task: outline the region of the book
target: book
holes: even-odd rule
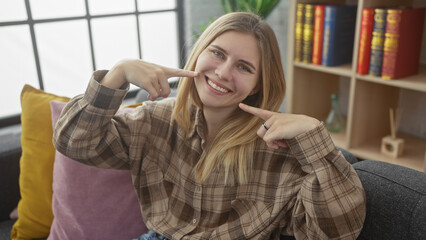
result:
[[[359,47],[357,65],[357,73],[361,75],[368,74],[369,69],[370,57],[371,42],[373,29],[374,19],[374,8],[365,8],[362,10],[361,27],[360,34]]]
[[[304,16],[303,18],[304,10],[304,4],[298,3],[300,4],[297,4],[296,16],[295,33],[295,59],[293,59],[297,62],[301,62],[302,60],[302,52],[303,32],[303,22]]]
[[[312,55],[312,64],[319,65],[323,64],[322,63],[322,52],[323,44],[324,22],[324,15],[325,5],[315,5],[314,16],[314,34],[313,38]]]
[[[325,5],[324,22],[323,53],[322,54],[322,65],[327,66],[334,66],[352,62],[352,56],[353,48],[357,6],[339,5]]]
[[[425,12],[425,8],[418,8],[416,9],[387,9],[386,30],[384,44],[382,70],[382,78],[387,79],[395,79],[419,73],[419,61],[421,49]]]
[[[373,30],[371,44],[370,56],[369,75],[374,76],[381,76],[382,65],[383,57],[383,51],[386,26],[386,17],[387,13],[386,9],[382,8],[375,9],[374,20]]]
[[[312,61],[312,44],[313,40],[314,22],[314,8],[315,6],[311,4],[305,4],[304,13],[303,35],[302,56],[302,61],[305,63],[311,63]]]

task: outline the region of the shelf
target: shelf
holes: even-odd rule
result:
[[[395,159],[391,157],[381,154],[380,150],[381,144],[381,139],[374,139],[370,140],[359,146],[354,148],[350,148],[349,151],[359,158],[371,160],[376,160],[395,164],[400,165],[414,169],[419,171],[426,172],[425,158],[426,144],[426,140],[420,138],[405,134],[398,134],[398,137],[405,139],[404,150],[403,155],[400,157]]]
[[[338,75],[346,76],[348,77],[352,77],[352,63],[331,67],[326,67],[326,66],[310,64],[299,62],[294,62],[294,66],[311,70]]]
[[[287,45],[287,65],[286,78],[287,82],[286,111],[290,113],[308,115],[324,121],[330,110],[330,94],[338,92],[345,101],[340,102],[344,108],[347,118],[345,131],[336,134],[330,133],[335,145],[347,150],[362,159],[387,162],[426,172],[426,137],[423,126],[423,107],[426,94],[426,21],[424,29],[420,61],[421,63],[418,74],[394,80],[387,80],[377,77],[357,74],[357,60],[361,25],[361,9],[371,7],[385,7],[389,8],[395,6],[426,7],[426,0],[420,0],[407,1],[401,0],[390,1],[380,0],[358,0],[350,1],[358,5],[355,32],[352,63],[331,67],[294,61],[296,44],[295,37],[296,5],[300,3],[330,4],[339,3],[345,3],[349,1],[332,0],[316,1],[302,0],[290,1],[289,22],[288,28],[289,34]],[[405,129],[409,134],[399,134],[405,141],[404,154],[397,159],[381,154],[380,150],[382,137],[389,133],[390,126],[389,117],[389,108],[398,109],[401,105],[408,109],[416,109],[407,114],[403,120],[404,126],[410,125]]]
[[[407,89],[424,92],[426,92],[426,65],[421,65],[419,69],[419,74],[410,76],[407,77],[402,79],[398,79],[388,80],[377,77],[366,75],[356,75],[357,79],[376,83],[384,85],[386,85]]]

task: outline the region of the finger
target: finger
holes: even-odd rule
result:
[[[241,103],[240,102],[239,106],[243,111],[247,112],[256,116],[260,118],[261,118],[266,121],[267,120],[273,115],[273,112],[266,110],[254,107]]]
[[[277,141],[276,143],[279,147],[286,148],[288,147],[287,143],[281,140],[282,141]]]
[[[260,126],[257,132],[257,135],[261,138],[263,139],[267,131],[264,127],[263,125],[261,126]]]
[[[166,77],[168,78],[175,77],[197,77],[199,73],[194,71],[187,70],[181,69],[169,68],[165,68]]]
[[[171,91],[170,88],[168,80],[166,76],[164,74],[163,76],[159,76],[159,83],[161,90],[161,96],[165,98],[166,97],[168,97]]]
[[[148,95],[149,100],[153,100],[152,101],[158,98],[160,94],[159,88],[158,87],[156,88],[151,82],[150,84],[146,84],[143,88],[144,89],[148,92],[149,96]]]
[[[267,146],[272,149],[276,149],[275,150],[279,148],[279,147],[276,143],[272,142],[273,143],[269,142],[266,142]]]

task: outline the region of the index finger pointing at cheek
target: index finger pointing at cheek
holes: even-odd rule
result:
[[[198,72],[191,71],[189,70],[179,69],[167,68],[165,71],[168,78],[175,77],[194,77],[198,76]]]
[[[260,118],[261,118],[266,121],[267,120],[273,115],[273,112],[266,110],[254,107],[241,103],[240,102],[239,107],[244,111],[250,113]]]

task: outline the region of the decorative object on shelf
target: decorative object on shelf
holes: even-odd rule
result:
[[[422,41],[423,30],[425,14],[425,8],[417,8],[411,9],[407,8],[405,9],[387,9],[386,28],[384,44],[382,69],[382,73],[381,77],[384,79],[395,79],[412,75],[417,74],[419,70],[419,63]]]
[[[339,5],[328,5],[325,7],[324,32],[323,41],[322,64],[324,66],[335,66],[350,63],[352,59],[354,41],[356,17],[357,11],[357,6]]]
[[[381,153],[385,155],[390,157],[397,158],[402,155],[404,147],[404,139],[396,137],[396,130],[398,127],[402,116],[401,111],[397,110],[395,115],[394,111],[391,107],[389,114],[390,114],[390,125],[391,135],[386,136],[382,138],[381,149]]]
[[[328,131],[334,133],[338,133],[344,130],[345,124],[345,122],[340,112],[339,107],[338,95],[334,93],[332,94],[331,95],[331,109],[329,113],[325,122],[325,125]]]

